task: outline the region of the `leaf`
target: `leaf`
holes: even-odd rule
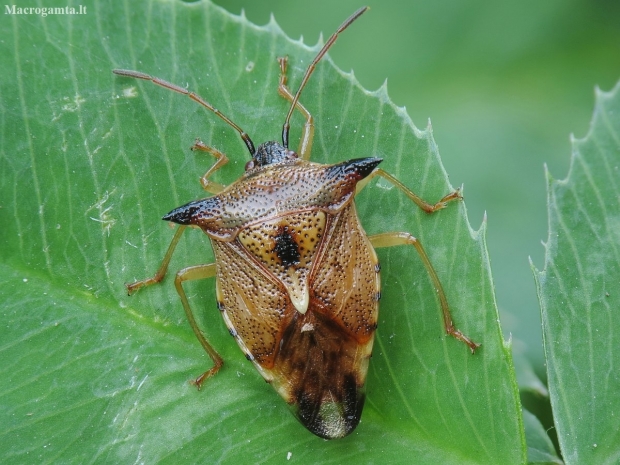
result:
[[[571,166],[567,179],[556,182],[548,173],[549,236],[546,246],[545,269],[535,273],[542,312],[544,343],[547,360],[549,389],[561,451],[566,464],[611,464],[620,461],[620,380],[617,367],[620,362],[619,348],[620,306],[620,84],[610,93],[597,92],[597,100],[590,131],[584,139],[574,140]]]
[[[526,358],[522,349],[523,345],[519,340],[513,342],[513,358],[523,411],[523,416],[526,439],[528,450],[528,464],[563,463],[558,456],[556,449],[557,440],[553,423],[553,418],[548,391],[544,383],[538,376],[532,366],[530,361]]]
[[[562,460],[560,460],[550,439],[542,425],[535,415],[524,409],[523,414],[527,444],[528,444],[528,465],[563,464]]]
[[[523,414],[526,436],[528,447],[528,465],[540,465],[563,464],[564,462],[558,457],[554,447],[545,430],[537,418],[533,414],[524,409]]]
[[[2,231],[0,278],[5,327],[1,343],[0,403],[5,421],[0,437],[1,457],[10,462],[197,462],[252,463],[286,459],[319,462],[409,462],[414,455],[419,463],[524,463],[526,450],[519,400],[509,346],[501,335],[482,228],[472,232],[462,203],[455,203],[434,215],[425,215],[386,183],[373,182],[358,196],[358,209],[367,232],[410,231],[420,239],[443,282],[457,327],[484,346],[473,357],[463,344],[444,334],[438,302],[429,278],[415,250],[402,247],[380,250],[383,285],[382,311],[367,386],[367,404],[359,428],[347,439],[325,442],[309,434],[290,414],[281,400],[245,360],[216,314],[213,282],[189,283],[186,288],[203,330],[227,363],[198,393],[187,381],[211,366],[186,321],[171,278],[128,298],[122,283],[151,275],[158,267],[174,231],[158,218],[180,204],[206,195],[197,180],[214,161],[207,155],[188,151],[195,137],[226,152],[231,161],[213,177],[226,185],[240,176],[249,156],[237,133],[187,98],[155,86],[112,75],[112,68],[138,69],[197,91],[243,128],[256,141],[278,138],[288,105],[277,93],[277,56],[289,55],[289,81],[294,88],[316,51],[285,37],[275,22],[259,28],[208,3],[134,2],[122,12],[95,1],[84,16],[10,16],[3,22],[0,60],[3,126],[0,188]],[[312,160],[329,163],[374,154],[385,159],[382,165],[422,197],[434,201],[451,191],[430,130],[417,131],[404,111],[390,103],[385,87],[369,93],[326,59],[318,67],[302,97],[317,121]],[[201,231],[189,231],[182,240],[169,268],[173,270],[214,259]],[[294,115],[292,141],[299,137],[302,118]]]

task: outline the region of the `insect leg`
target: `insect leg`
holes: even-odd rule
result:
[[[223,190],[225,186],[216,182],[207,179],[229,161],[226,155],[214,148],[206,145],[200,139],[196,139],[194,144],[190,149],[194,151],[198,150],[209,153],[215,157],[216,161],[200,179],[203,188],[208,192],[213,194],[217,194]]]
[[[454,325],[445,293],[435,270],[430,261],[428,256],[420,243],[415,237],[408,233],[404,232],[390,232],[369,236],[370,243],[376,248],[389,247],[401,245],[413,245],[420,256],[426,269],[430,276],[440,301],[441,308],[443,314],[444,326],[446,333],[468,345],[472,353],[481,345],[474,342],[458,330]]]
[[[141,288],[147,286],[161,282],[165,275],[171,258],[180,238],[186,227],[187,226],[180,226],[175,233],[162,262],[156,273],[153,277],[148,278],[128,284],[125,284],[129,295],[135,292]]]
[[[182,285],[182,282],[210,278],[216,276],[216,263],[192,266],[183,269],[178,272],[175,279],[175,285],[181,299],[186,315],[191,327],[199,341],[215,365],[193,381],[193,382],[199,389],[204,381],[218,372],[223,364],[223,359],[205,338],[197,323]]]
[[[428,213],[432,213],[438,210],[445,208],[448,202],[462,199],[459,188],[456,190],[448,194],[434,204],[431,204],[422,199],[410,190],[401,182],[392,175],[381,169],[375,169],[369,176],[357,183],[356,194],[357,194],[366,186],[371,179],[377,176],[380,176],[384,178],[395,186],[406,195],[421,209]]]
[[[298,101],[296,103],[296,107],[304,117],[306,121],[303,127],[299,147],[297,152],[301,159],[308,160],[310,157],[314,131],[314,127],[313,118],[309,111]],[[290,102],[293,102],[294,96],[287,85],[287,67],[288,57],[279,57],[278,61],[280,65],[280,77],[278,90],[279,94]]]

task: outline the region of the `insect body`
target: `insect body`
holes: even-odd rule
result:
[[[222,153],[196,140],[193,149],[211,153],[218,160],[202,178],[203,187],[215,195],[180,206],[162,218],[180,224],[161,266],[154,277],[127,285],[130,293],[144,286],[162,281],[172,254],[186,226],[199,227],[210,237],[216,263],[188,267],[177,273],[175,283],[189,321],[197,337],[215,364],[194,382],[199,386],[222,366],[223,360],[198,328],[182,285],[184,281],[216,277],[217,304],[227,326],[245,355],[291,407],[298,419],[314,434],[329,439],[344,437],[359,424],[364,402],[364,387],[376,329],[380,294],[379,264],[374,248],[410,244],[419,252],[438,292],[447,332],[468,345],[473,352],[478,346],[454,327],[440,282],[419,242],[408,233],[387,233],[367,237],[355,210],[354,196],[372,177],[381,176],[390,181],[426,212],[442,209],[449,201],[461,198],[457,192],[450,193],[433,206],[424,202],[390,175],[376,168],[382,159],[372,157],[355,159],[331,165],[308,162],[313,136],[312,116],[299,102],[299,96],[315,66],[342,31],[367,9],[363,8],[352,15],[330,38],[309,67],[296,94],[287,88],[286,59],[280,59],[280,94],[292,103],[283,127],[282,144],[271,141],[255,147],[249,136],[238,126],[200,97],[172,84],[135,71],[115,70],[118,75],[147,80],[190,97],[220,117],[240,134],[252,156],[242,177],[227,188],[211,181],[208,177],[228,160]],[[298,153],[288,149],[289,120],[296,107],[306,118]]]

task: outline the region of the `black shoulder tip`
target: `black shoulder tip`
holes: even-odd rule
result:
[[[346,177],[350,176],[354,176],[358,179],[362,179],[368,176],[377,166],[377,165],[383,161],[381,158],[373,157],[368,157],[366,158],[361,158],[353,159],[334,165],[330,168],[330,172],[339,177],[342,176]]]
[[[185,225],[197,224],[198,220],[206,216],[213,215],[213,212],[217,212],[218,202],[217,197],[210,197],[205,199],[193,201],[175,209],[162,217],[163,221],[170,221],[178,224]]]
[[[187,225],[191,224],[192,217],[196,210],[192,208],[188,205],[176,208],[161,218],[165,221],[170,221],[179,224],[183,225]]]

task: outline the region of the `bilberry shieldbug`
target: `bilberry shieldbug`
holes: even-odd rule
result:
[[[278,92],[291,103],[282,131],[282,144],[274,141],[265,142],[256,148],[250,137],[236,124],[195,93],[162,80],[136,71],[114,70],[117,75],[146,80],[187,96],[218,116],[239,133],[251,155],[244,174],[228,187],[215,183],[208,178],[229,160],[223,153],[197,140],[192,149],[211,153],[217,160],[201,179],[203,188],[214,196],[185,204],[165,215],[162,219],[180,224],[161,265],[154,277],[126,285],[129,293],[162,280],[179,239],[187,226],[199,227],[209,236],[215,257],[215,263],[187,267],[176,273],[175,285],[192,329],[215,365],[194,381],[199,386],[222,367],[223,360],[198,327],[182,285],[186,281],[216,277],[217,305],[229,330],[248,359],[289,405],[301,423],[313,433],[327,439],[345,437],[359,424],[365,397],[364,388],[377,324],[380,289],[379,263],[374,248],[401,245],[414,245],[429,273],[439,298],[447,333],[467,344],[472,352],[479,346],[455,328],[440,281],[420,243],[408,232],[392,232],[366,236],[355,210],[354,196],[374,177],[380,176],[395,186],[419,207],[430,214],[461,198],[458,191],[452,192],[433,205],[422,200],[392,176],[376,166],[383,160],[374,157],[354,159],[331,165],[309,162],[314,130],[312,115],[298,100],[316,65],[341,33],[368,8],[362,8],[349,17],[328,40],[309,66],[295,95],[287,87],[287,58],[280,58],[280,78]],[[306,119],[297,153],[289,149],[289,121],[296,108]]]

